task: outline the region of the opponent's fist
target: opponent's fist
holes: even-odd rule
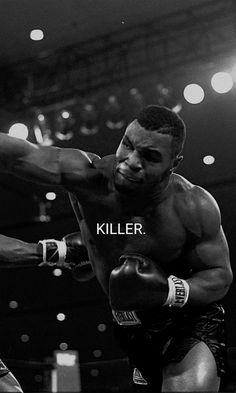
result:
[[[62,241],[65,242],[66,246],[66,252],[65,261],[69,263],[71,263],[70,264],[72,268],[74,263],[75,267],[80,261],[88,261],[89,257],[88,258],[88,253],[86,248],[82,241],[81,236],[79,232],[74,232],[69,234],[68,234],[62,238]]]
[[[158,306],[162,306],[165,302],[167,298],[169,290],[167,276],[158,266],[155,262],[141,255],[130,254],[120,256],[120,265],[111,271],[109,286],[109,298],[111,307],[115,310],[127,311],[130,310],[141,310]]]
[[[75,232],[64,236],[62,240],[66,243],[67,249],[66,258],[66,262],[72,270],[73,277],[78,281],[87,281],[91,279],[94,275],[91,263],[90,263],[88,254],[87,249],[83,243],[79,232]]]
[[[75,279],[79,281],[86,281],[90,279],[94,276],[91,263],[90,263],[88,255],[87,250],[83,243],[79,232],[75,232],[67,235],[60,241],[53,239],[47,239],[39,241],[39,245],[43,248],[43,262],[38,266],[48,266],[66,268],[70,269]]]

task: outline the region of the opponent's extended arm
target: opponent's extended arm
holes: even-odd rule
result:
[[[1,133],[0,134],[0,165],[2,169],[24,178],[28,178],[38,182],[49,184],[62,185],[67,185],[76,181],[78,185],[86,176],[86,171],[91,167],[91,161],[88,155],[83,151],[75,149],[63,149],[51,146],[49,147],[39,146],[23,140]]]
[[[50,266],[70,269],[75,279],[79,281],[86,281],[91,279],[94,275],[91,263],[90,263],[86,247],[84,246],[79,232],[66,235],[61,242],[53,239],[48,239],[40,241],[38,244],[34,243],[29,243],[13,238],[2,235],[0,235],[0,268],[32,267],[35,266]]]
[[[17,239],[2,235],[0,235],[0,268],[5,267],[10,268],[8,267],[31,266],[37,266],[42,260],[42,253],[40,247],[37,245],[39,244],[29,243]]]

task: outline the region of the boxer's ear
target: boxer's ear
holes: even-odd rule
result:
[[[178,167],[180,163],[183,159],[183,156],[178,156],[174,158],[172,170],[173,171]]]

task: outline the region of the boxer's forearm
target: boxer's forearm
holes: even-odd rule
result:
[[[31,243],[27,243],[17,239],[11,238],[0,234],[0,267],[9,267],[26,266],[24,267],[31,266],[37,266],[42,260],[42,248],[38,246],[38,244]]]
[[[227,293],[229,289],[232,282],[232,274],[229,270],[222,268],[214,268],[206,270],[193,274],[187,281],[190,287],[189,294],[188,304],[197,306],[206,305],[219,300],[223,298]]]
[[[21,139],[12,137],[8,135],[1,133],[0,134],[0,164],[3,169],[10,170],[17,160],[20,159],[30,153],[32,150],[37,149],[37,146],[26,141]]]

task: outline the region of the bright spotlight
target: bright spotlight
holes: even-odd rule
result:
[[[70,116],[70,112],[69,112],[65,110],[66,111],[63,111],[62,110],[61,115],[64,119],[68,119]]]
[[[42,114],[40,114],[37,116],[39,121],[41,121],[41,122],[45,120],[45,116]]]
[[[29,133],[28,128],[25,124],[21,123],[14,123],[10,128],[8,134],[11,136],[22,139],[26,140],[28,136]]]
[[[64,321],[66,317],[64,313],[60,313],[58,314],[57,315],[57,320],[60,321]]]
[[[56,199],[56,194],[53,192],[47,192],[45,196],[46,196],[46,199],[51,201]]]
[[[212,165],[215,161],[215,157],[211,156],[212,155],[208,155],[204,157],[203,160],[204,164],[208,165]]]
[[[61,276],[62,274],[62,270],[57,268],[53,270],[53,275],[57,277]]]
[[[221,94],[229,92],[232,89],[233,85],[233,81],[232,77],[229,73],[225,72],[219,72],[215,74],[214,74],[211,80],[211,84],[213,88],[216,92]]]
[[[204,98],[205,94],[204,91],[200,85],[196,84],[190,84],[186,86],[183,92],[184,97],[186,101],[192,104],[197,104],[202,102]]]
[[[31,31],[30,34],[30,38],[35,41],[39,41],[43,39],[44,38],[44,34],[42,30],[38,29],[35,29]]]

